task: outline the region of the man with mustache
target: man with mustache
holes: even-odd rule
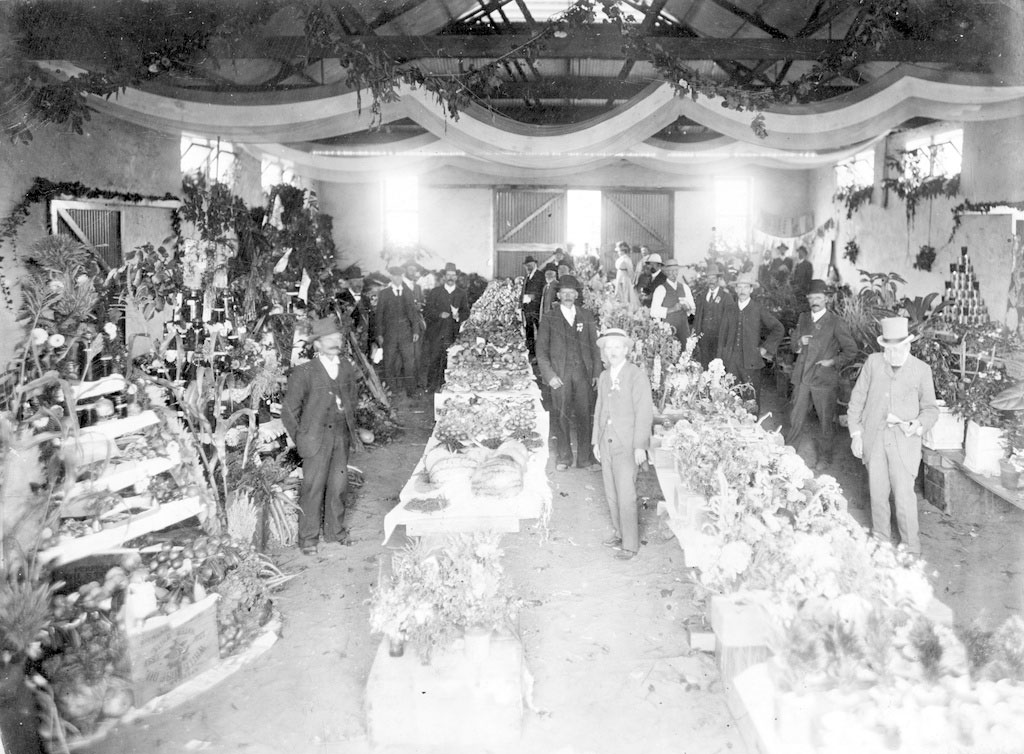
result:
[[[803,432],[808,413],[812,404],[818,416],[821,430],[817,451],[818,466],[823,467],[832,463],[835,434],[834,419],[838,393],[840,370],[855,358],[858,348],[845,321],[827,309],[827,286],[824,280],[816,279],[811,281],[806,298],[811,311],[800,314],[797,325],[791,335],[791,349],[798,354],[792,377],[793,395],[786,442],[795,447]]]

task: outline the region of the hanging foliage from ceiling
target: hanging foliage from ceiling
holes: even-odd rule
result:
[[[776,105],[810,102],[834,95],[837,80],[856,78],[855,69],[888,42],[897,39],[962,41],[990,20],[991,10],[971,0],[938,0],[924,9],[909,0],[858,0],[856,16],[842,39],[804,74],[792,80],[766,83],[724,81],[704,74],[664,50],[636,19],[613,0],[577,0],[565,11],[537,26],[532,38],[483,65],[452,73],[435,73],[393,57],[352,37],[329,4],[319,0],[247,0],[151,2],[116,0],[98,4],[67,0],[16,0],[5,13],[21,54],[0,55],[0,94],[9,105],[0,128],[14,140],[29,142],[35,124],[62,124],[79,134],[91,115],[87,95],[110,97],[125,89],[191,72],[204,63],[229,64],[241,43],[262,37],[262,26],[283,8],[290,8],[302,20],[307,64],[317,58],[337,58],[346,71],[348,85],[357,91],[361,110],[363,92],[368,93],[373,126],[382,125],[384,105],[398,100],[402,86],[428,90],[453,120],[474,101],[485,105],[504,80],[506,65],[537,59],[551,38],[568,36],[599,23],[617,27],[623,39],[622,60],[648,60],[678,96],[720,98],[723,108],[754,113],[750,127],[760,136],[766,136],[763,112]],[[26,60],[24,50],[47,48],[103,50],[97,69],[62,81],[44,75]]]

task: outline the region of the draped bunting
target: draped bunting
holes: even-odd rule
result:
[[[943,72],[904,64],[852,93],[824,102],[778,108],[764,114],[768,137],[760,140],[750,129],[751,113],[722,108],[718,98],[679,98],[667,84],[654,84],[612,112],[582,123],[559,126],[526,126],[472,105],[453,122],[427,91],[403,89],[400,101],[383,105],[384,121],[410,117],[432,134],[434,141],[409,140],[377,149],[376,155],[353,149],[342,154],[303,157],[297,148],[290,152],[295,161],[315,162],[323,180],[341,180],[343,173],[379,170],[400,161],[403,169],[430,170],[447,164],[485,173],[552,175],[622,160],[656,170],[671,172],[703,172],[724,161],[803,168],[826,164],[858,150],[913,116],[962,121],[990,120],[1024,115],[1024,86],[1000,86],[994,77]],[[89,104],[115,117],[159,131],[213,134],[266,153],[283,148],[274,144],[293,144],[365,130],[371,121],[366,94],[360,114],[356,94],[332,84],[324,87],[264,94],[190,93],[183,90],[145,91],[131,88],[108,99],[92,97]],[[683,115],[723,135],[704,144],[671,145],[651,137]],[[41,66],[66,77],[82,71],[70,63],[49,61]]]

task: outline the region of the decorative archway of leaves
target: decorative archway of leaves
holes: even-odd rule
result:
[[[23,59],[12,56],[0,66],[0,91],[17,91],[27,116],[3,127],[6,134],[17,141],[31,140],[30,120],[68,125],[79,134],[91,114],[86,94],[106,97],[174,72],[188,72],[198,59],[230,59],[242,39],[258,36],[261,26],[286,5],[302,16],[307,51],[338,58],[347,71],[347,83],[359,93],[369,91],[374,126],[382,125],[383,105],[398,100],[400,86],[421,87],[432,93],[453,120],[474,100],[485,103],[501,81],[504,64],[537,58],[549,38],[596,23],[599,9],[603,20],[617,27],[623,38],[623,59],[648,60],[679,96],[720,97],[725,108],[756,113],[750,127],[760,137],[767,135],[762,112],[773,105],[813,101],[830,96],[832,81],[850,76],[869,53],[895,38],[906,36],[917,39],[958,38],[990,18],[991,10],[972,0],[942,0],[924,10],[908,0],[860,0],[858,14],[839,45],[816,62],[808,72],[784,85],[728,84],[704,75],[642,34],[641,26],[613,0],[577,0],[565,11],[549,20],[525,43],[481,66],[456,73],[432,73],[351,40],[340,22],[320,0],[300,0],[296,2],[227,0],[221,3],[187,0],[171,4],[117,0],[103,5],[47,0],[23,0],[12,7],[13,28],[25,43],[85,40],[111,40],[105,68],[60,81],[42,77]]]
[[[953,225],[949,239],[951,242],[957,231],[961,225],[963,215],[970,213],[979,213],[986,214],[996,208],[1006,207],[1015,209],[1019,211],[1024,211],[1024,202],[1003,201],[983,202],[973,202],[966,200],[951,209],[953,217]]]

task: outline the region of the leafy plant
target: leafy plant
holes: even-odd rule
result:
[[[949,407],[957,401],[961,388],[960,379],[957,370],[958,361],[950,346],[942,340],[937,338],[931,333],[926,333],[912,345],[914,355],[923,361],[931,368],[934,387],[937,399],[944,401]]]
[[[860,251],[859,245],[857,244],[856,240],[851,239],[844,245],[844,258],[851,262],[852,264],[856,264],[859,257]]]
[[[37,654],[38,644],[43,638],[52,618],[50,604],[53,594],[62,586],[64,582],[52,582],[37,562],[26,562],[4,569],[0,583],[0,665],[18,664]]]
[[[961,391],[949,406],[954,414],[968,421],[973,421],[983,427],[1003,428],[1006,422],[1006,415],[992,405],[992,401],[1008,386],[1004,367],[990,365],[985,369],[979,364],[979,372],[968,380],[964,380]]]
[[[846,207],[846,215],[847,219],[851,219],[853,213],[859,210],[862,205],[871,202],[873,196],[874,186],[870,185],[866,186],[861,186],[849,185],[838,189],[834,195],[833,200],[840,203]]]
[[[922,245],[918,253],[915,258],[914,268],[927,272],[931,272],[936,256],[936,251],[934,247],[930,245]]]
[[[172,244],[174,238],[164,239],[164,245],[155,248],[150,242],[135,248],[126,254],[124,263],[118,272],[127,273],[128,289],[147,319],[152,318],[155,313],[163,311],[183,289],[183,280],[182,267],[177,249]]]

